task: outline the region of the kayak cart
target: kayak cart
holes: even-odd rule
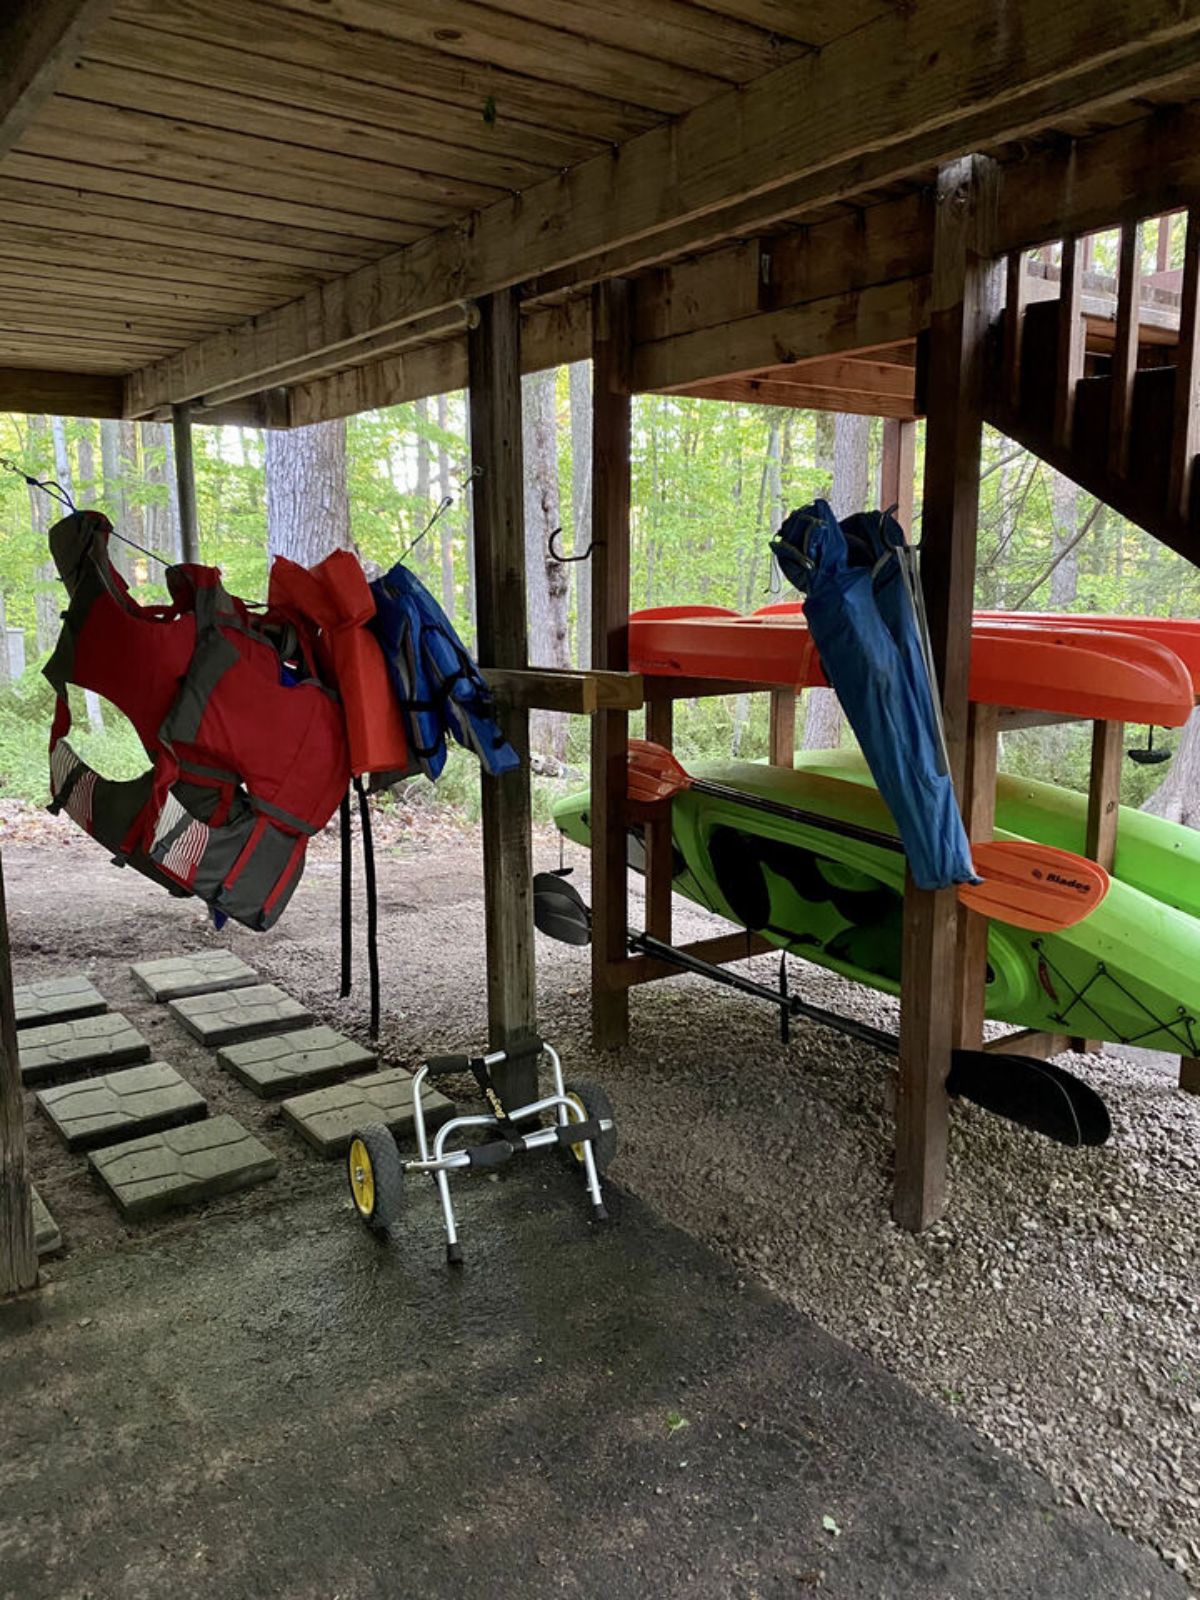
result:
[[[448,1177],[456,1169],[496,1169],[517,1155],[541,1149],[557,1149],[572,1166],[581,1167],[596,1221],[607,1221],[599,1178],[616,1152],[616,1130],[609,1098],[595,1084],[564,1083],[559,1055],[548,1043],[536,1038],[509,1051],[496,1051],[480,1056],[455,1055],[432,1058],[422,1064],[413,1078],[413,1111],[418,1157],[405,1161],[390,1130],[382,1124],[367,1124],[353,1131],[347,1155],[347,1174],[354,1206],[363,1222],[381,1237],[389,1237],[402,1218],[405,1174],[422,1172],[432,1177],[440,1199],[450,1265],[463,1261]],[[492,1111],[451,1118],[438,1129],[430,1146],[421,1095],[427,1080],[469,1072],[474,1076]],[[548,1059],[553,1077],[553,1093],[522,1106],[506,1111],[491,1079],[492,1068],[532,1055]],[[494,1130],[495,1138],[462,1146],[456,1137],[467,1130]]]

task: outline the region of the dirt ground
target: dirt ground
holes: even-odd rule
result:
[[[623,1141],[614,1175],[665,1217],[715,1249],[745,1281],[757,1280],[1047,1477],[1061,1501],[1092,1508],[1200,1581],[1200,1288],[1197,1284],[1200,1101],[1181,1095],[1161,1068],[1104,1057],[1075,1063],[1110,1103],[1115,1139],[1101,1151],[1068,1152],[965,1107],[953,1117],[949,1216],[919,1239],[898,1232],[889,1220],[891,1125],[886,1064],[870,1051],[815,1028],[780,1046],[773,1014],[752,1002],[687,977],[635,991],[630,1049],[597,1060],[588,1046],[587,952],[538,943],[542,1027],[574,1074],[603,1081],[615,1104]],[[216,1202],[205,1218],[266,1218],[309,1197],[340,1197],[340,1176],[282,1128],[276,1111],[233,1082],[133,987],[127,965],[141,958],[226,944],[341,1030],[366,1040],[366,992],[337,1002],[337,859],[333,840],[317,841],[304,883],[280,926],[264,937],[231,927],[216,936],[195,904],[171,901],[64,826],[36,824],[0,815],[18,981],[84,970],[208,1099],[212,1113],[228,1109],[281,1156],[280,1177],[247,1195]],[[416,835],[388,828],[380,861],[385,1066],[482,1043],[485,1015],[481,888],[476,840],[438,823]],[[65,1232],[70,1256],[58,1274],[126,1242],[192,1238],[196,1216],[127,1227],[38,1117],[30,1122],[35,1180]],[[810,999],[887,1024],[892,1004],[797,961],[794,977]],[[709,926],[701,913],[679,906],[678,931],[688,936]],[[557,863],[557,843],[538,837],[539,866]],[[748,967],[769,983],[774,964],[766,957]],[[577,881],[586,894],[586,859],[576,852]]]

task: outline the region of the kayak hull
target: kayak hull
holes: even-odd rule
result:
[[[730,800],[688,790],[671,804],[677,892],[790,952],[885,992],[899,994],[905,861],[895,852],[755,811]],[[988,1017],[1022,1027],[1097,1038],[1190,1055],[1200,1052],[1200,918],[1116,877],[1105,900],[1087,919],[1066,931],[1036,934],[993,921],[989,926],[986,1010]],[[728,762],[697,765],[694,775],[767,799],[894,834],[892,819],[865,774],[781,769],[753,763]],[[566,798],[555,807],[555,821],[565,835],[584,846],[590,842],[587,793]],[[1143,877],[1165,869],[1162,840],[1151,839],[1132,851]],[[1019,803],[1025,821],[1048,809],[1048,797],[1036,795]],[[1069,804],[1057,826],[1062,836],[1072,836],[1076,821]],[[632,829],[631,858],[637,865],[640,830]],[[1169,852],[1179,877],[1180,852]],[[998,827],[997,838],[1018,837]]]
[[[1088,621],[1029,620],[1014,616],[977,618],[973,629],[969,694],[974,702],[1081,717],[1178,727],[1188,720],[1197,696],[1191,669],[1167,643],[1169,622],[1158,618],[1156,636],[1109,626],[1090,626]],[[828,684],[799,602],[787,602],[747,616],[713,607],[671,607],[634,613],[629,626],[629,669],[650,675],[721,678],[785,687],[818,686]],[[1190,632],[1178,640],[1200,673],[1200,646]]]

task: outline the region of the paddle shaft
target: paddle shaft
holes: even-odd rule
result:
[[[686,775],[686,786],[699,792],[743,806],[750,809],[815,828],[843,837],[878,846],[900,854],[904,853],[903,843],[896,837],[861,825],[832,818],[783,803],[748,794],[728,786]]]
[[[833,1029],[893,1055],[898,1053],[899,1041],[893,1034],[810,1004],[685,952],[648,934],[630,931],[627,936],[630,949],[683,970],[699,974],[719,983],[778,1006],[790,1015],[802,1017]]]

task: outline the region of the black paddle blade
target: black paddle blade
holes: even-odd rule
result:
[[[590,911],[576,888],[557,873],[543,872],[535,875],[533,881],[533,904],[535,925],[538,930],[559,941],[575,945],[588,945],[591,939]]]
[[[950,1095],[964,1098],[995,1114],[1069,1147],[1104,1145],[1111,1133],[1111,1118],[1102,1098],[1080,1079],[1056,1064],[1025,1056],[955,1049],[946,1087]]]

